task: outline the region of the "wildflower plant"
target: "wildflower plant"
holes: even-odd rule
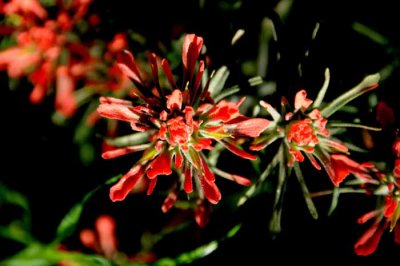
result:
[[[134,152],[143,151],[143,155],[125,175],[110,189],[110,197],[112,201],[119,201],[124,199],[140,179],[144,178],[148,179],[148,185],[147,194],[152,194],[159,176],[172,174],[174,169],[177,173],[179,179],[173,185],[162,207],[163,212],[168,211],[177,199],[179,190],[183,188],[185,192],[198,199],[199,205],[196,214],[196,220],[199,224],[204,226],[205,218],[200,216],[205,212],[199,211],[205,198],[212,204],[217,204],[222,196],[216,184],[215,176],[203,151],[213,150],[215,141],[233,153],[245,159],[256,160],[255,156],[248,153],[241,148],[238,141],[245,137],[250,138],[258,137],[260,133],[270,124],[268,120],[260,118],[249,118],[240,113],[239,108],[245,97],[236,102],[232,102],[222,99],[221,95],[231,93],[223,91],[223,83],[214,83],[212,77],[207,79],[205,83],[201,85],[206,64],[200,59],[196,69],[196,64],[203,46],[203,39],[193,34],[185,35],[182,48],[183,77],[180,81],[182,85],[178,87],[166,58],[161,60],[161,65],[169,84],[169,89],[160,84],[158,60],[156,54],[151,54],[150,61],[153,78],[150,86],[146,84],[132,54],[127,51],[121,53],[118,60],[119,68],[134,82],[133,95],[137,99],[137,103],[108,97],[101,98],[98,111],[103,117],[125,121],[130,123],[132,130],[140,132],[128,137],[134,140],[134,145],[125,146],[110,150],[102,154],[103,158],[108,159]],[[243,185],[249,185],[250,181],[244,177],[217,169],[216,173],[222,177],[229,179]]]
[[[318,214],[310,195],[300,165],[306,156],[316,170],[324,169],[333,184],[337,187],[348,176],[353,161],[348,157],[349,149],[344,143],[332,135],[330,129],[337,127],[356,127],[374,130],[380,130],[358,124],[343,122],[330,123],[328,118],[353,99],[378,87],[379,74],[367,76],[363,81],[331,102],[323,105],[323,100],[329,85],[330,74],[328,68],[325,73],[325,82],[314,101],[308,98],[305,90],[301,90],[296,93],[294,100],[294,109],[290,109],[290,105],[284,96],[281,101],[281,113],[265,101],[261,101],[260,104],[272,118],[268,126],[260,136],[254,140],[250,149],[255,150],[268,150],[268,146],[276,141],[281,141],[276,154],[260,177],[259,182],[253,185],[239,201],[237,205],[242,205],[255,191],[258,185],[273,173],[274,168],[278,166],[278,180],[275,197],[274,209],[270,225],[271,232],[280,232],[281,228],[280,223],[284,188],[287,182],[287,178],[291,175],[293,170],[301,187],[307,206],[313,218],[318,219]]]
[[[248,1],[201,1],[191,10],[229,22],[209,25],[190,12],[172,14],[159,2],[155,8],[153,1],[138,2],[150,6],[153,22],[160,18],[164,25],[141,23],[141,7],[125,14],[125,6],[107,1],[79,0],[0,0],[0,66],[2,87],[9,86],[11,90],[0,90],[3,100],[4,127],[2,131],[6,160],[23,160],[28,167],[17,169],[6,161],[0,184],[0,233],[1,247],[7,254],[0,254],[0,265],[182,265],[203,258],[234,237],[240,244],[255,237],[271,237],[269,245],[248,246],[235,245],[235,251],[222,259],[235,260],[241,255],[250,264],[259,265],[274,257],[275,239],[286,226],[282,221],[291,210],[285,195],[292,192],[289,185],[298,183],[306,206],[313,219],[321,217],[320,197],[330,195],[328,215],[339,212],[339,197],[350,194],[367,205],[365,209],[349,200],[345,206],[355,213],[359,238],[348,253],[366,257],[379,250],[382,237],[391,233],[396,243],[400,244],[400,143],[396,105],[399,96],[384,95],[388,83],[396,81],[400,54],[389,38],[356,21],[347,24],[346,32],[356,36],[369,52],[357,51],[362,60],[348,74],[328,56],[315,59],[328,48],[334,47],[348,36],[329,38],[329,21],[322,23],[312,20],[316,24],[305,47],[302,33],[282,34],[299,17],[291,11],[306,4],[282,0],[256,11]],[[55,181],[60,189],[48,189],[49,180],[41,178],[41,170],[54,162],[71,165],[71,169],[51,171],[51,182]],[[72,206],[60,204],[55,211],[32,214],[59,194],[66,200],[75,200]],[[38,103],[46,106],[38,112],[50,111],[47,122],[56,124],[55,136],[47,135],[48,124],[35,117]],[[383,50],[377,61],[393,60],[377,72],[369,42]],[[253,16],[230,38],[219,38],[237,26],[244,14]],[[14,105],[23,102],[31,103],[33,112]],[[7,182],[26,189],[20,193],[8,186]],[[339,49],[346,64],[353,57]],[[40,236],[47,223],[54,232]],[[26,99],[7,100],[7,96],[18,97],[27,92]],[[33,195],[43,193],[43,201],[38,203]],[[17,180],[14,176],[26,174],[30,179]],[[20,134],[13,134],[18,124],[23,124]],[[75,161],[75,148],[79,149],[79,159]],[[283,251],[287,255],[291,250],[285,244]],[[277,105],[272,101],[277,96],[281,99]],[[262,224],[263,229],[251,227]],[[203,37],[191,32],[200,31]],[[62,181],[72,185],[64,187]],[[230,16],[219,17],[224,12]]]

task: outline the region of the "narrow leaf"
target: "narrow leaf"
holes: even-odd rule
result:
[[[106,142],[111,145],[116,147],[120,147],[131,146],[145,143],[148,139],[150,135],[151,131],[147,131],[143,132],[140,132],[120,137],[111,139],[106,139]]]
[[[325,79],[323,85],[320,90],[313,104],[313,108],[319,108],[327,91],[329,85],[330,79],[330,72],[328,68],[326,68],[325,71]]]
[[[209,85],[208,90],[212,98],[216,97],[221,91],[222,90],[229,75],[229,71],[227,67],[225,66],[223,66],[217,70],[211,80]]]
[[[363,79],[360,83],[348,91],[344,93],[330,103],[321,110],[321,115],[326,118],[330,116],[342,107],[352,100],[369,91],[374,89],[378,86],[378,82],[380,78],[379,72],[368,76]]]
[[[56,231],[56,237],[54,241],[56,243],[60,242],[72,234],[75,230],[78,223],[83,210],[83,208],[87,201],[101,188],[105,185],[108,185],[112,183],[116,182],[116,180],[120,179],[121,175],[117,175],[107,180],[104,184],[97,187],[85,195],[81,201],[70,209],[70,210],[64,217],[61,221]]]
[[[328,212],[328,216],[332,215],[332,214],[336,208],[338,203],[340,192],[339,187],[334,187],[333,190],[331,204]]]
[[[295,174],[297,178],[303,193],[304,198],[308,209],[311,215],[314,219],[318,219],[318,213],[316,208],[313,202],[309,192],[308,188],[306,184],[302,173],[300,167],[298,163],[296,162],[294,165]]]

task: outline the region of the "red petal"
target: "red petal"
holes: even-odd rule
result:
[[[183,161],[183,156],[178,149],[177,151],[176,149],[175,154],[175,169],[179,169],[182,165]]]
[[[165,213],[172,208],[176,201],[178,196],[178,194],[177,190],[174,190],[169,193],[162,206],[162,211]]]
[[[201,37],[197,36],[194,34],[189,34],[185,36],[182,48],[182,60],[184,68],[186,75],[186,81],[190,81],[193,75],[195,65],[198,58],[200,54],[203,44],[203,40]]]
[[[238,136],[253,137],[253,138],[257,137],[270,125],[270,121],[265,119],[259,118],[250,118],[237,123],[225,125],[225,127],[228,131],[228,132],[234,134],[232,135]]]
[[[215,181],[215,177],[214,175],[209,168],[207,163],[201,155],[200,157],[201,163],[203,171],[204,171],[204,175],[208,181],[213,182]]]
[[[245,186],[249,186],[253,183],[250,180],[244,177],[237,175],[233,174],[229,175],[231,176],[231,180],[232,180],[241,185]]]
[[[174,80],[170,66],[167,60],[165,59],[164,58],[161,62],[162,67],[167,78],[167,79],[171,86],[173,90],[177,88],[176,84]]]
[[[396,209],[398,203],[396,199],[388,195],[385,198],[385,204],[384,215],[385,217],[389,217],[393,214]]]
[[[147,195],[151,195],[152,194],[157,183],[157,178],[153,178],[155,179],[151,179],[148,187],[147,194]]]
[[[195,220],[197,224],[201,227],[205,227],[208,223],[211,210],[210,206],[205,202],[201,202],[201,203],[197,205],[195,212]]]
[[[85,229],[80,232],[79,237],[81,242],[84,246],[93,249],[94,251],[98,251],[96,249],[97,241],[96,236],[94,231],[89,229]]]
[[[106,215],[102,215],[97,218],[95,225],[96,230],[98,234],[98,238],[101,249],[104,254],[107,258],[111,258],[117,251],[117,246],[118,246],[116,237],[115,233],[116,225],[115,220],[110,216]]]
[[[376,249],[379,243],[381,237],[383,233],[383,227],[378,223],[374,223],[372,227],[367,230],[356,243],[354,247],[356,255],[366,256],[372,254]]]
[[[200,183],[203,190],[205,196],[209,202],[213,204],[217,204],[220,200],[221,198],[221,194],[218,188],[214,182],[210,181],[207,180],[204,176],[200,174],[199,176],[200,180]]]
[[[112,186],[110,190],[110,198],[113,202],[117,201],[121,201],[125,199],[125,198],[128,194],[133,188],[137,182],[143,175],[144,174],[143,167],[140,165],[136,165],[118,181],[118,183]]]
[[[137,114],[133,112],[130,106],[129,106],[125,103],[117,103],[111,102],[113,103],[101,103],[97,109],[98,113],[102,116],[107,118],[120,120],[129,122],[136,121],[140,118]]]
[[[221,143],[230,151],[236,155],[241,157],[245,159],[254,160],[258,159],[256,157],[256,156],[250,154],[242,150],[233,144],[227,141],[223,141],[222,139]]]
[[[333,154],[330,161],[332,169],[334,170],[335,175],[331,177],[331,179],[334,185],[337,186],[351,173],[355,174],[362,173],[360,174],[365,174],[360,164],[352,160],[346,156],[345,155],[337,154]]]
[[[102,154],[102,158],[105,159],[112,159],[121,156],[138,151],[140,151],[145,149],[150,146],[146,144],[142,145],[132,146],[122,148],[118,148],[113,150],[107,151]]]
[[[192,168],[193,167],[189,166],[185,169],[184,173],[185,177],[184,182],[184,190],[186,193],[190,193],[193,192],[193,187],[192,178],[193,180],[192,173]]]
[[[128,51],[127,50],[123,50],[117,54],[117,57],[118,65],[122,72],[134,81],[144,86],[144,83],[142,79],[138,68],[134,60],[134,58],[132,54]]]
[[[394,229],[395,241],[397,244],[400,244],[400,225],[398,224],[397,224]]]
[[[57,77],[56,86],[57,87],[55,105],[56,110],[58,111],[66,117],[71,117],[77,109],[77,103],[74,94],[75,86],[74,81],[68,71],[67,67],[62,66],[57,69],[57,74],[56,72]]]
[[[150,164],[148,172],[147,170],[147,175],[149,179],[154,179],[156,176],[161,175],[169,175],[172,173],[171,166],[171,158],[169,154],[165,153],[160,153]]]
[[[182,106],[182,93],[180,90],[176,89],[168,96],[166,96],[167,100],[167,108],[172,111],[176,109],[176,110],[180,110]]]
[[[357,221],[359,224],[363,224],[369,220],[377,216],[380,212],[380,210],[376,210],[369,212],[360,217]]]
[[[300,91],[296,93],[295,98],[295,110],[299,110],[300,108],[303,112],[305,110],[311,105],[313,101],[307,98],[306,99],[307,94],[305,90],[300,90]]]
[[[387,105],[384,101],[379,101],[376,107],[376,119],[382,128],[384,128],[384,129],[395,124],[396,122],[395,115],[393,109]]]

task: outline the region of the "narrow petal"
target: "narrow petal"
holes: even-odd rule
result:
[[[128,194],[133,188],[137,182],[144,174],[144,170],[142,166],[140,165],[136,165],[118,181],[118,183],[112,186],[110,190],[110,198],[113,202],[117,201],[121,201],[125,199],[125,198]]]
[[[201,186],[203,190],[205,196],[209,202],[213,204],[217,204],[220,200],[221,198],[221,194],[218,188],[214,182],[210,181],[209,181],[200,173],[199,172],[199,177]]]
[[[74,94],[75,87],[74,80],[68,72],[68,67],[62,66],[57,69],[57,74],[56,72],[57,78],[56,85],[57,89],[56,93],[55,106],[56,110],[63,114],[66,117],[71,117],[77,109],[77,103]]]
[[[165,59],[164,58],[161,62],[162,67],[169,83],[170,83],[170,85],[173,90],[177,88],[170,66],[167,60]]]
[[[110,216],[106,215],[102,215],[97,218],[95,225],[96,230],[98,234],[98,237],[101,250],[104,254],[106,258],[111,258],[115,255],[117,251],[118,243],[116,236],[116,223],[114,219]]]
[[[185,167],[184,176],[185,177],[184,182],[184,190],[186,193],[190,193],[193,192],[193,185],[192,168],[189,164],[189,166]]]
[[[162,212],[166,213],[167,212],[172,208],[176,201],[178,197],[178,191],[175,189],[169,193],[162,206]]]
[[[195,215],[195,220],[197,224],[201,227],[205,227],[208,223],[209,221],[209,217],[211,210],[210,205],[203,201],[196,206]]]
[[[295,109],[296,111],[301,109],[303,111],[307,109],[312,103],[313,101],[307,98],[307,94],[305,90],[300,90],[300,91],[296,93],[295,98]]]
[[[381,237],[383,233],[383,227],[378,223],[374,223],[372,227],[367,230],[356,243],[354,247],[356,255],[366,256],[372,254],[376,249],[379,243]]]
[[[203,170],[204,175],[207,180],[211,182],[214,182],[215,181],[215,177],[211,170],[210,170],[206,161],[201,155],[200,157],[201,163]]]
[[[388,194],[385,198],[385,203],[384,216],[386,217],[390,217],[394,212],[395,211],[398,204],[397,199],[394,198],[389,195]]]
[[[149,179],[153,179],[159,175],[169,175],[172,173],[171,166],[171,156],[167,153],[161,153],[151,162],[149,166],[149,170],[147,171],[147,175]]]
[[[144,83],[141,77],[140,71],[139,70],[134,60],[134,58],[132,54],[128,51],[127,50],[123,50],[117,54],[117,58],[118,66],[125,75],[126,75],[135,82],[144,86]]]
[[[80,232],[79,237],[81,242],[84,246],[89,248],[95,251],[97,251],[97,242],[96,235],[94,231],[90,229],[85,229]]]
[[[363,224],[373,218],[378,216],[381,211],[379,210],[375,210],[370,212],[369,212],[361,216],[357,221],[357,223],[362,224]]]
[[[339,185],[350,173],[357,174],[359,173],[364,174],[364,171],[362,166],[358,163],[352,160],[346,156],[344,155],[338,154],[334,154],[332,155],[331,156],[331,166],[334,171],[335,175],[333,177],[332,181],[335,186],[339,186]]]
[[[400,244],[400,224],[397,224],[394,229],[395,241],[395,243]]]
[[[171,94],[171,95],[166,96],[167,100],[167,108],[172,111],[177,110],[181,110],[182,106],[182,100],[183,100],[181,91],[177,89],[175,89]]]
[[[155,178],[150,180],[149,187],[148,185],[147,195],[151,195],[152,194],[157,183],[157,177]]]
[[[270,121],[265,119],[259,118],[250,118],[237,123],[225,125],[225,129],[227,129],[227,131],[235,136],[239,136],[252,137],[254,138],[259,136],[270,124]]]
[[[199,37],[194,34],[189,34],[185,36],[182,48],[182,61],[184,68],[186,77],[185,81],[189,81],[192,79],[196,62],[200,54],[203,44],[203,38]]]
[[[145,144],[141,145],[131,146],[127,147],[119,148],[107,151],[102,154],[102,158],[105,159],[111,159],[125,155],[131,153],[144,150],[149,147],[149,144]]]
[[[248,153],[231,143],[227,141],[221,140],[221,143],[230,151],[236,155],[242,157],[242,158],[251,160],[255,160],[257,159],[256,156],[252,155]]]
[[[107,118],[120,120],[130,122],[139,120],[139,115],[134,112],[133,113],[132,107],[129,106],[123,103],[122,104],[116,103],[101,103],[97,109],[98,113],[102,116]]]

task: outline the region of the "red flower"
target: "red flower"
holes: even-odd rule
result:
[[[137,151],[144,150],[143,156],[128,173],[124,175],[118,183],[111,188],[110,196],[113,201],[123,200],[139,179],[147,177],[150,181],[147,194],[151,194],[160,175],[171,175],[174,169],[182,178],[181,182],[186,193],[190,193],[195,189],[200,200],[204,197],[214,204],[218,203],[221,198],[221,194],[215,183],[215,177],[212,170],[209,166],[203,151],[213,149],[213,143],[218,142],[234,153],[244,158],[255,159],[252,155],[239,148],[235,142],[238,137],[256,137],[268,126],[269,121],[257,118],[251,119],[240,114],[239,107],[244,99],[236,103],[223,100],[215,104],[208,90],[208,83],[203,88],[200,84],[201,78],[204,71],[204,62],[200,61],[196,73],[195,68],[202,47],[203,39],[191,33],[185,37],[182,50],[182,58],[184,70],[183,84],[184,88],[177,87],[168,63],[165,59],[160,62],[172,90],[161,87],[158,75],[158,66],[155,54],[151,54],[150,63],[155,85],[154,89],[149,89],[142,77],[142,72],[136,64],[132,55],[126,51],[119,55],[118,66],[132,81],[136,86],[133,92],[143,103],[133,104],[128,101],[111,98],[102,98],[98,111],[103,117],[125,121],[129,122],[133,130],[149,133],[149,137],[141,144],[109,151],[103,154],[103,158],[110,158]],[[164,211],[170,209],[177,198],[176,190],[172,189],[163,206]],[[204,221],[198,217],[198,221]],[[239,179],[241,183],[246,183]]]

